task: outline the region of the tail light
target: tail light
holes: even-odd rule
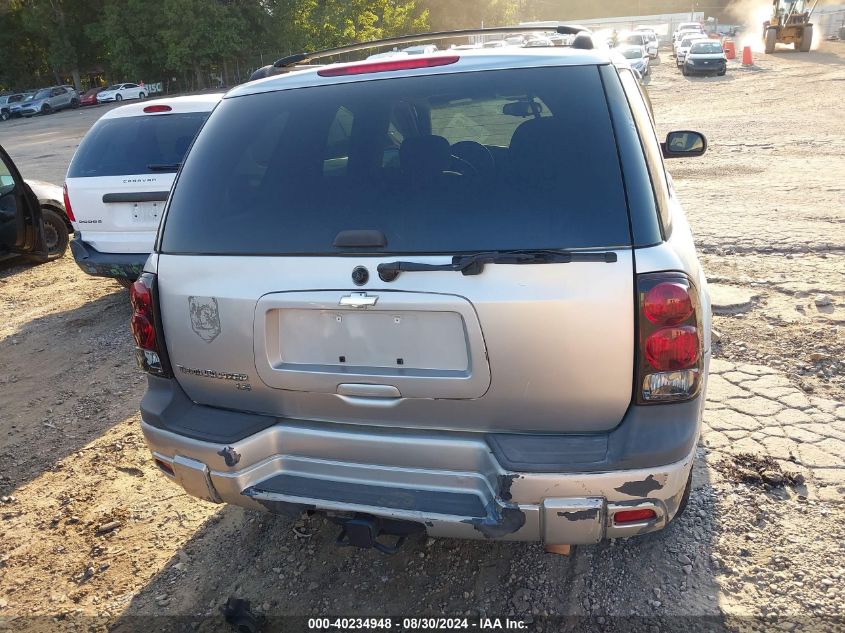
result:
[[[703,367],[702,330],[702,316],[697,293],[688,278],[680,273],[652,273],[638,276],[639,326],[639,352],[636,388],[638,404],[650,404],[688,400],[698,395]]]
[[[167,376],[171,375],[161,330],[158,308],[156,304],[156,277],[150,273],[143,273],[129,289],[132,312],[130,326],[136,346],[136,360],[140,368],[149,373],[160,376]]]
[[[63,188],[63,200],[66,214],[68,218],[71,222],[75,222],[75,216],[74,216],[69,198],[67,185],[68,184],[64,183]]]
[[[656,518],[656,512],[652,509],[636,509],[634,510],[618,511],[613,516],[614,523],[617,524],[636,523],[646,521],[650,521]]]

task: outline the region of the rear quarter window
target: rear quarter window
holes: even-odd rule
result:
[[[333,247],[334,238],[344,230],[374,230],[383,232],[388,244],[372,253],[453,253],[503,249],[629,247],[631,242],[625,194],[615,139],[602,83],[596,65],[459,73],[369,80],[224,98],[198,137],[173,190],[159,247],[162,252],[189,254],[331,254],[358,251]]]
[[[191,143],[208,117],[208,112],[166,114],[100,119],[86,135],[74,156],[68,170],[68,177],[74,178],[131,175],[161,172],[150,168],[150,165],[177,165],[182,162]]]

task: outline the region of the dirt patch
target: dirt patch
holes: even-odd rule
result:
[[[730,482],[743,483],[769,490],[786,486],[802,486],[805,482],[805,476],[797,472],[783,470],[779,462],[770,456],[762,456],[749,453],[742,453],[722,459],[714,465]]]

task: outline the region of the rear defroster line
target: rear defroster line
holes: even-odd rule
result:
[[[451,264],[429,264],[410,261],[401,261],[379,264],[377,268],[380,280],[387,282],[395,280],[401,272],[422,272],[445,271],[459,272],[466,276],[482,274],[485,264],[549,264],[583,262],[613,263],[617,261],[617,254],[611,251],[603,252],[573,252],[553,250],[521,250],[517,251],[495,251],[478,253],[470,255],[454,255]]]

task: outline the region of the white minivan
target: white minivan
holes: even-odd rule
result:
[[[130,285],[140,273],[153,246],[160,218],[176,174],[189,147],[210,113],[221,99],[222,94],[207,94],[146,101],[113,109],[102,116],[88,132],[79,146],[69,166],[65,182],[65,205],[76,234],[70,246],[75,259],[82,270],[91,275],[112,277],[125,286]]]

